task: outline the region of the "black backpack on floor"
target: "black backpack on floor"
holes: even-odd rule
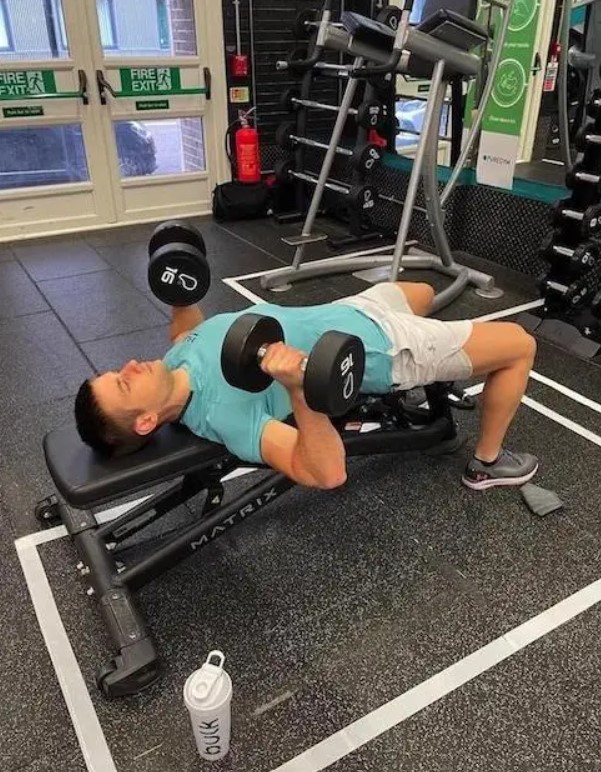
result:
[[[268,213],[270,206],[270,189],[265,183],[242,183],[235,181],[216,186],[213,192],[212,209],[215,220],[220,221],[251,219],[265,217]]]

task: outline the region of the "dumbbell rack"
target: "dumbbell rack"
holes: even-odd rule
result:
[[[566,175],[566,184],[572,195],[559,201],[554,207],[553,220],[554,229],[547,236],[541,251],[543,258],[552,266],[541,282],[541,293],[545,301],[543,315],[548,317],[561,318],[569,322],[575,322],[589,306],[600,279],[601,243],[601,95],[595,93],[586,110],[592,118],[579,131],[576,138],[576,147],[580,154],[574,166]]]
[[[539,287],[545,304],[535,313],[520,314],[518,322],[538,335],[584,358],[597,357],[601,351],[601,279],[601,92],[594,93],[586,108],[589,119],[577,134],[575,144],[579,154],[574,165],[566,174],[566,186],[571,192],[571,196],[556,203],[552,220],[554,228],[546,237],[540,254],[550,265],[550,269],[540,280]]]
[[[307,194],[307,167],[307,149],[312,145],[327,150],[327,144],[316,143],[306,138],[311,110],[325,111],[327,107],[311,98],[312,88],[317,77],[334,77],[343,82],[348,82],[350,66],[341,62],[337,64],[317,60],[309,69],[301,63],[294,65],[295,55],[288,59],[285,67],[303,72],[300,87],[296,99],[300,104],[293,104],[292,98],[295,90],[290,88],[282,96],[282,106],[290,112],[289,120],[279,126],[294,125],[294,135],[302,139],[291,150],[291,167],[301,174],[287,182],[294,185],[294,211],[275,215],[279,223],[299,222],[306,217],[310,198]],[[336,241],[329,240],[332,248],[337,249],[361,242],[379,240],[387,236],[383,231],[373,229],[366,213],[351,206],[347,207],[350,236]],[[370,136],[370,129],[357,120],[357,129],[354,146],[348,149],[349,154],[354,154],[367,146]],[[365,169],[355,169],[345,175],[349,189],[360,189],[365,183],[369,172]],[[374,85],[365,81],[363,85],[362,106],[376,101],[377,91]],[[310,60],[318,49],[321,53],[318,26],[310,36],[307,56]],[[309,21],[317,18],[317,13],[308,9],[297,16],[296,35],[301,38],[303,20]],[[322,19],[331,12],[331,3],[325,2],[321,14]],[[326,235],[316,234],[314,241],[326,240]],[[331,105],[332,112],[338,112],[339,106]],[[344,199],[336,196],[337,203]],[[279,69],[284,69],[284,64],[280,63]],[[325,206],[319,213],[325,213]],[[284,147],[285,142],[278,142]],[[309,176],[316,176],[309,171]]]

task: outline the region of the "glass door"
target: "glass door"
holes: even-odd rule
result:
[[[90,80],[91,65],[81,6],[76,0],[0,0],[0,239],[14,239],[59,230],[92,227],[116,220],[111,197],[97,196],[97,190],[110,186],[106,172],[106,151],[98,128],[99,116]]]
[[[117,219],[123,222],[209,212],[212,187],[226,174],[223,136],[226,129],[225,77],[221,3],[195,0],[86,0],[97,90],[103,109],[103,123]]]
[[[0,240],[4,240],[209,212],[211,187],[228,174],[223,143],[227,114],[221,8],[196,0],[0,0]]]

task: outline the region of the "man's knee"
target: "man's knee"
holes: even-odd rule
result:
[[[517,342],[517,349],[519,353],[519,357],[530,362],[533,362],[535,358],[537,350],[537,343],[535,338],[522,327],[515,323],[515,331]]]

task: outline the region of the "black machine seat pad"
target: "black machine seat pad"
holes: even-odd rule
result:
[[[440,9],[429,16],[416,26],[417,30],[436,37],[458,48],[468,51],[486,41],[488,35],[482,26],[452,10]],[[355,12],[344,12],[341,17],[342,23],[347,32],[359,41],[388,51],[392,50],[396,34],[389,26],[371,19]]]
[[[129,455],[114,459],[103,459],[82,442],[75,426],[69,426],[51,431],[45,436],[43,446],[48,469],[57,489],[68,504],[81,509],[89,508],[148,488],[152,486],[201,469],[211,467],[222,461],[232,457],[224,446],[201,439],[185,428],[177,425],[168,425],[161,428],[143,448]]]

